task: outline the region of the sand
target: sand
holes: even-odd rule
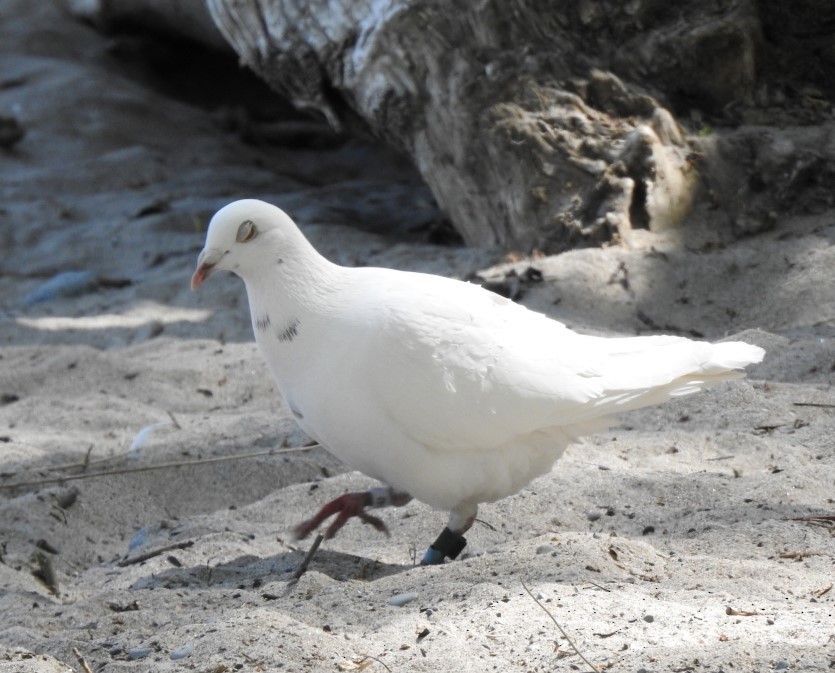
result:
[[[503,264],[501,252],[431,245],[428,232],[439,216],[409,167],[379,148],[356,141],[335,141],[316,150],[247,142],[217,120],[234,108],[234,97],[208,105],[168,96],[119,51],[120,42],[73,22],[51,4],[12,0],[0,10],[0,114],[17,118],[27,135],[1,154],[0,271],[0,671],[94,671],[588,671],[551,616],[585,657],[602,671],[828,671],[835,665],[835,393],[835,210],[781,216],[773,230],[736,241],[711,223],[711,212],[697,213],[685,235],[640,234],[630,244]],[[533,266],[543,271],[543,282],[525,284],[521,302],[591,334],[679,333],[711,339],[742,338],[769,350],[747,379],[624,417],[608,432],[573,445],[552,472],[513,497],[482,508],[463,558],[438,568],[413,565],[444,524],[446,516],[417,502],[381,513],[392,532],[388,538],[355,521],[321,547],[297,583],[290,580],[312,541],[294,541],[288,531],[331,497],[375,484],[317,448],[309,449],[270,379],[252,339],[242,283],[220,274],[193,295],[187,286],[209,217],[217,207],[243,196],[264,197],[288,208],[321,251],[336,261],[499,279]],[[43,284],[67,271],[81,271],[73,294],[67,279],[50,295]]]

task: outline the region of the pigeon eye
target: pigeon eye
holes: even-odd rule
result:
[[[254,223],[250,220],[246,220],[239,226],[236,237],[236,242],[243,243],[252,240],[257,235],[258,231]]]

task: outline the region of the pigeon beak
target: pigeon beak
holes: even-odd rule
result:
[[[225,253],[215,249],[207,249],[202,250],[198,258],[197,267],[191,279],[191,290],[195,290],[214,273],[217,264]]]

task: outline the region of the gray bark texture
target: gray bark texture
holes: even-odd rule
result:
[[[229,47],[214,24],[204,0],[63,0],[68,10],[75,16],[94,25],[101,30],[110,32],[126,28],[137,28],[170,35],[174,37],[184,37],[215,49],[223,49]]]
[[[660,0],[577,0],[568,4],[537,0],[483,0],[466,4],[427,0],[206,0],[206,4],[180,2],[210,16],[242,61],[298,107],[320,112],[335,128],[377,136],[408,154],[466,243],[549,251],[628,238],[633,228],[666,229],[680,224],[695,204],[716,209],[718,218],[736,233],[751,233],[771,226],[776,208],[789,209],[821,200],[830,202],[835,174],[835,127],[832,122],[835,62],[835,5],[829,0],[805,0],[789,6],[777,0],[699,0],[675,4]]]

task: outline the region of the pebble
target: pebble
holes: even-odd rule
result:
[[[408,592],[392,596],[386,603],[393,606],[401,607],[417,599],[419,594],[412,592]]]
[[[555,551],[555,548],[551,545],[547,544],[543,544],[536,548],[536,554],[541,555],[548,554]]]
[[[132,648],[127,651],[128,658],[131,660],[141,659],[149,655],[153,650],[149,647],[138,647],[136,648]]]
[[[652,615],[645,615],[643,618],[644,621],[648,623],[650,623],[654,622],[654,616]]]
[[[185,658],[191,655],[193,651],[193,646],[190,642],[170,652],[169,657],[172,660],[177,660]]]

